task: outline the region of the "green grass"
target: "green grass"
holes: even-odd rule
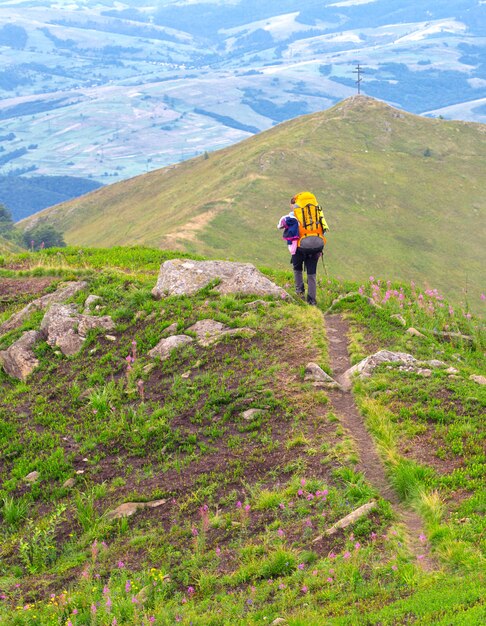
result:
[[[81,353],[68,359],[54,354],[45,342],[38,345],[39,368],[23,383],[0,373],[0,621],[10,626],[111,624],[114,618],[123,624],[262,624],[283,616],[289,624],[435,624],[458,618],[460,624],[480,623],[484,606],[484,435],[480,427],[484,408],[484,389],[468,378],[483,369],[483,336],[480,321],[459,311],[433,314],[405,285],[406,305],[400,310],[398,295],[375,309],[361,297],[338,306],[352,326],[352,346],[356,358],[378,347],[411,350],[417,358],[439,358],[459,369],[458,379],[437,370],[427,379],[395,369],[380,368],[368,381],[355,384],[355,393],[398,493],[422,518],[438,570],[425,573],[408,550],[402,528],[391,507],[356,469],[356,446],[335,415],[328,395],[303,383],[303,365],[313,360],[329,371],[329,352],[320,308],[269,299],[269,306],[249,309],[252,297],[222,296],[209,287],[190,298],[172,297],[157,301],[149,296],[159,264],[173,254],[145,248],[69,249],[20,255],[2,269],[12,278],[74,275],[88,279],[89,288],[74,299],[81,305],[89,292],[101,296],[99,315],[113,315],[115,343],[96,332],[89,335]],[[178,333],[205,317],[257,331],[254,337],[234,337],[206,349],[192,344],[161,362],[147,357],[169,324],[177,321]],[[338,534],[313,542],[337,521],[373,498],[379,504],[373,513]],[[140,510],[130,518],[110,521],[106,514],[124,502],[146,502],[165,499],[161,508]],[[330,280],[320,286],[319,304],[325,310],[338,295],[359,289],[359,285]],[[472,345],[443,343],[432,333],[446,324],[474,337]],[[399,310],[427,336],[411,339],[391,316]],[[289,272],[264,272],[283,286],[291,279]],[[242,415],[249,408],[262,409],[256,419],[247,422]],[[4,317],[25,305],[22,300],[9,302]],[[34,469],[40,478],[30,485],[23,478]],[[11,333],[1,340],[4,348],[18,336]],[[33,316],[24,328],[37,326],[41,318]],[[126,356],[136,358],[128,371]]]
[[[212,154],[210,159],[198,158],[108,186],[80,199],[52,208],[21,223],[26,227],[45,219],[61,230],[69,243],[82,246],[147,245],[223,258],[286,267],[289,255],[274,224],[288,209],[289,198],[303,186],[312,190],[323,205],[330,230],[325,262],[331,275],[344,279],[366,280],[370,274],[378,277],[386,266],[388,274],[383,279],[415,280],[420,284],[439,288],[456,302],[468,300],[475,311],[480,297],[482,270],[486,261],[479,223],[485,195],[483,133],[480,125],[425,118],[404,113],[372,99],[345,101],[328,110],[289,121],[231,147]],[[427,146],[434,156],[423,157]]]

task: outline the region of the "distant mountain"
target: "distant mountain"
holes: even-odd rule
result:
[[[484,4],[481,0],[353,0],[219,0],[162,0],[151,5],[140,0],[110,1],[11,0],[0,7],[0,174],[31,172],[39,175],[90,176],[103,183],[126,178],[231,144],[288,119],[325,109],[356,92],[356,63],[363,64],[363,92],[415,113],[486,122],[486,66]]]
[[[99,188],[101,184],[93,180],[63,176],[0,176],[0,203],[7,207],[10,211],[14,220],[17,221],[45,208],[80,196]]]
[[[141,244],[283,267],[288,263],[288,253],[275,226],[279,216],[288,210],[289,196],[306,188],[314,191],[323,205],[331,229],[326,259],[330,273],[341,277],[366,280],[371,275],[387,278],[411,279],[439,288],[456,300],[461,298],[465,288],[479,296],[486,258],[482,225],[486,203],[486,125],[431,119],[408,114],[365,96],[355,96],[324,112],[309,115],[285,123],[223,150],[108,186],[83,197],[39,213],[20,224],[27,228],[44,221],[62,231],[68,243],[86,246],[105,246]]]

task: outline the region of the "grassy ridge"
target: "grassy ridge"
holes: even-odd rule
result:
[[[328,269],[336,277],[359,280],[372,275],[408,279],[439,288],[455,300],[463,299],[465,288],[474,300],[481,290],[481,271],[486,260],[480,224],[484,216],[486,189],[484,173],[486,167],[485,130],[483,125],[422,118],[404,113],[369,98],[355,97],[321,113],[301,117],[244,141],[236,146],[106,187],[83,198],[50,209],[23,223],[25,227],[38,220],[47,220],[63,231],[68,243],[99,246],[142,244],[193,252],[215,258],[229,258],[285,267],[288,255],[275,226],[278,217],[287,210],[289,195],[306,188],[314,191],[324,207],[331,229],[327,254]]]
[[[74,299],[81,306],[88,293],[100,296],[98,315],[110,314],[116,322],[115,341],[91,331],[80,354],[66,359],[42,342],[36,348],[41,367],[24,383],[11,379],[0,369],[0,621],[5,625],[185,624],[208,626],[270,623],[279,616],[294,626],[313,624],[458,624],[472,626],[485,621],[484,433],[481,427],[486,391],[469,377],[484,371],[484,330],[475,318],[451,309],[436,294],[401,285],[370,282],[358,294],[334,306],[349,319],[354,362],[380,347],[404,350],[422,359],[439,358],[458,369],[456,375],[437,368],[429,378],[385,366],[354,388],[391,478],[406,505],[416,507],[426,524],[426,539],[438,568],[427,573],[407,550],[407,538],[388,502],[379,498],[376,512],[317,544],[312,541],[340,518],[378,495],[362,474],[356,472],[356,445],[332,410],[327,393],[303,382],[303,365],[312,359],[328,370],[327,346],[320,309],[269,298],[266,306],[249,307],[252,297],[221,296],[209,287],[190,297],[171,297],[156,302],[150,295],[159,264],[174,253],[149,248],[64,249],[21,254],[10,259],[0,271],[9,280],[10,297],[0,303],[0,322],[25,304],[26,292],[16,302],[12,283],[50,279],[49,291],[62,279],[85,277],[90,287]],[[180,334],[198,319],[211,318],[235,328],[249,327],[257,331],[253,338],[233,338],[207,348],[191,345],[156,364],[146,355],[174,321]],[[123,502],[165,499],[163,507],[140,511],[130,518],[110,520],[106,513]],[[319,290],[319,306],[324,309],[340,294],[357,291],[359,285],[329,280]],[[0,338],[0,349],[6,349],[24,330],[38,327],[43,314],[35,311],[22,328]],[[444,343],[433,332],[447,328],[473,337],[471,342]],[[399,313],[425,336],[410,337],[392,315]],[[266,272],[284,287],[290,283],[290,272]],[[40,472],[39,480],[29,485],[24,477],[33,470]],[[242,415],[249,407],[261,410],[251,421]],[[382,307],[370,306],[368,296]]]

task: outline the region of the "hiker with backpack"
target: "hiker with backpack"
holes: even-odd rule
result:
[[[304,267],[307,274],[307,302],[312,305],[316,305],[317,283],[316,279],[318,259],[322,256],[325,240],[324,234],[328,229],[322,210],[313,194],[309,192],[302,192],[292,197],[291,202],[291,211],[286,215],[281,217],[277,225],[277,229],[284,229],[283,238],[287,243],[291,257],[291,262],[293,266],[296,293],[300,298],[305,299],[305,288],[303,276]]]

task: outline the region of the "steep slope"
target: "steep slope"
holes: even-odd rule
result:
[[[458,298],[466,284],[479,291],[481,269],[486,261],[480,223],[486,200],[486,143],[484,125],[421,118],[395,109],[373,99],[355,96],[324,112],[298,118],[224,150],[122,182],[45,211],[22,223],[27,228],[44,219],[64,232],[67,243],[98,246],[142,244],[189,251],[216,257],[229,257],[260,263],[284,266],[288,262],[286,249],[274,227],[280,214],[287,211],[289,196],[303,188],[312,188],[323,205],[331,229],[326,257],[330,273],[347,278],[363,279],[371,273],[384,277],[425,281]]]

